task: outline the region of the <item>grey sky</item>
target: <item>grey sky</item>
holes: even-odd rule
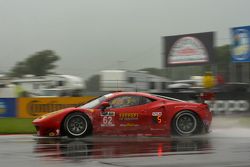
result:
[[[162,36],[199,32],[214,31],[218,32],[216,38],[217,44],[221,45],[229,42],[229,28],[237,26],[250,25],[250,18],[250,0],[0,0],[0,71],[7,71],[17,63],[35,52],[47,49],[55,50],[62,59],[57,63],[58,67],[55,71],[60,73],[78,75],[85,78],[104,69],[113,69],[120,65],[123,68],[134,70],[146,67],[161,67],[162,51]]]

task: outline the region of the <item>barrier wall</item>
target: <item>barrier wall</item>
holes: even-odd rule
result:
[[[16,99],[14,98],[0,98],[0,117],[16,117]]]
[[[85,103],[90,100],[94,98],[94,96],[88,96],[84,97],[67,97],[47,98],[19,98],[17,101],[17,117],[22,118],[35,118],[44,114],[58,110],[65,108],[72,107],[73,107],[81,103]]]
[[[227,92],[225,93],[215,93],[215,100],[211,101],[207,101],[205,102],[209,104],[211,110],[213,113],[218,115],[223,114],[240,114],[238,113],[246,114],[250,114],[250,93],[248,92]],[[193,101],[197,100],[195,98],[197,94],[198,93],[157,93],[157,94],[171,97],[180,99],[182,100]]]
[[[84,103],[96,97],[97,96],[87,96],[83,97],[68,97],[46,98],[17,98],[19,99],[11,98],[0,98],[0,117],[9,117],[30,118],[35,118],[47,113],[69,107],[73,107],[80,103]],[[250,115],[250,93],[243,92],[239,93],[217,93],[215,101],[205,101],[210,105],[210,109],[214,112],[213,113],[218,115],[225,114],[235,114],[244,113],[242,114],[249,113]],[[189,101],[195,101],[194,97],[198,94],[192,93],[158,93],[158,94],[171,97]]]

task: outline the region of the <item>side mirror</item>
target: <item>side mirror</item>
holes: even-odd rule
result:
[[[101,105],[101,110],[103,111],[108,107],[110,106],[109,102],[102,102]]]

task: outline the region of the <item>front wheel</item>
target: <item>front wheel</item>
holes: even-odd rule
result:
[[[197,117],[193,112],[189,111],[182,111],[176,115],[173,120],[172,125],[173,130],[175,133],[176,134],[183,136],[189,136],[195,134],[199,128],[199,121]]]
[[[85,114],[77,112],[76,112],[68,115],[65,119],[63,124],[64,130],[67,136],[70,137],[82,137],[86,136],[89,132],[91,128],[91,123],[89,119]]]

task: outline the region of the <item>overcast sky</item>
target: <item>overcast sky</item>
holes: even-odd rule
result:
[[[148,67],[162,68],[162,36],[212,31],[216,31],[216,45],[221,45],[229,42],[229,28],[237,26],[250,25],[250,0],[0,0],[0,71],[7,71],[14,66],[17,61],[21,61],[30,55],[38,51],[49,49],[54,50],[62,58],[58,62],[56,72],[66,74],[78,75],[86,79],[93,74],[97,74],[101,70],[108,69],[123,68],[133,70]]]

